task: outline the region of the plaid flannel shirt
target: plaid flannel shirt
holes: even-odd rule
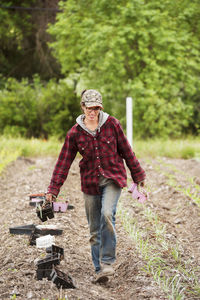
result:
[[[57,196],[61,187],[66,179],[71,165],[78,151],[83,156],[79,163],[81,179],[81,189],[84,193],[92,195],[99,194],[99,176],[102,175],[107,178],[113,179],[117,185],[123,188],[127,185],[127,176],[123,160],[125,161],[130,171],[133,181],[137,183],[143,181],[145,178],[145,173],[137,159],[123,131],[119,121],[116,118],[109,116],[106,122],[102,126],[95,136],[93,136],[84,130],[80,125],[76,124],[70,129],[66,136],[66,138],[54,169],[50,184],[48,188],[48,193],[51,193]]]

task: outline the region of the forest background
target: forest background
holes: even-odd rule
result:
[[[47,138],[54,136],[61,138],[65,137],[67,131],[75,122],[76,117],[80,112],[80,94],[83,89],[92,88],[97,89],[102,93],[105,111],[117,117],[125,128],[125,100],[128,95],[133,98],[134,135],[138,138],[167,137],[177,138],[190,135],[197,136],[200,132],[200,0],[178,0],[174,1],[146,0],[95,0],[91,1],[83,0],[70,0],[66,1],[50,0],[27,0],[21,1],[15,0],[5,1],[1,0],[0,8],[0,134],[12,136]]]

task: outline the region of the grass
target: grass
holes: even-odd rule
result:
[[[56,138],[52,138],[47,141],[45,140],[34,139],[14,138],[9,138],[4,136],[0,136],[0,174],[6,166],[13,161],[14,161],[19,157],[25,157],[50,156],[57,156],[61,148],[62,144],[63,143],[59,142]]]
[[[15,149],[14,149],[11,151],[10,151],[7,149],[1,149],[0,152],[0,174],[3,170],[10,162],[15,161],[20,154],[20,151],[19,151]]]
[[[20,156],[26,157],[47,156],[57,156],[62,146],[62,142],[55,138],[50,138],[49,140],[35,139],[34,138],[30,139],[8,137],[4,136],[0,136],[0,173],[11,162],[15,160]],[[153,157],[163,156],[173,158],[185,158],[183,159],[194,158],[200,161],[200,138],[195,138],[191,137],[184,140],[164,140],[160,139],[142,140],[136,140],[134,143],[134,150],[136,153],[137,157]]]
[[[191,138],[184,139],[180,139],[174,140],[170,139],[166,140],[159,139],[139,140],[135,140],[133,144],[133,148],[136,153],[137,157],[150,157],[154,158],[159,156],[163,156],[171,158],[180,158],[185,159],[194,158],[198,160],[200,160],[200,138],[198,137],[199,138],[189,137]]]
[[[33,139],[15,138],[9,138],[4,136],[0,136],[0,152],[3,150],[8,152],[17,151],[20,153],[20,156],[28,157],[43,156],[49,155],[56,156],[59,152],[60,148],[61,150],[62,143],[57,140],[56,138],[52,138],[48,140],[37,139],[31,138]]]
[[[147,207],[144,211],[144,215],[151,225],[151,231],[155,233],[155,239],[150,239],[147,231],[147,227],[140,228],[137,219],[131,217],[129,212],[125,209],[120,200],[118,210],[118,215],[125,230],[131,238],[135,245],[137,251],[143,259],[144,265],[143,270],[147,273],[151,275],[157,284],[163,291],[167,295],[168,299],[178,300],[182,300],[193,294],[195,298],[199,296],[199,284],[197,276],[198,271],[191,266],[189,261],[183,261],[181,258],[182,251],[181,242],[177,241],[176,245],[165,239],[166,233],[167,233],[163,224],[159,220],[158,216]],[[136,204],[140,206],[142,204]],[[167,250],[167,256],[165,254]]]

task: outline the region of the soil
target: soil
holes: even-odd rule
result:
[[[168,299],[167,295],[163,292],[150,273],[144,271],[145,262],[137,246],[125,230],[118,216],[116,221],[117,241],[117,260],[114,265],[116,272],[107,284],[93,284],[91,281],[94,275],[93,266],[91,260],[89,241],[89,231],[85,215],[83,198],[80,190],[79,159],[75,159],[70,171],[68,178],[61,191],[60,196],[69,202],[75,208],[64,213],[55,213],[55,218],[48,220],[45,224],[51,224],[63,229],[63,234],[55,237],[56,245],[64,248],[65,256],[58,268],[72,277],[76,288],[72,289],[58,290],[55,284],[47,279],[37,280],[36,275],[36,262],[46,256],[46,250],[29,245],[28,235],[14,235],[9,233],[9,228],[14,226],[32,224],[40,225],[44,224],[37,218],[35,207],[29,206],[29,193],[46,192],[55,163],[55,158],[50,157],[29,159],[21,158],[9,165],[0,177],[1,204],[0,209],[0,226],[1,230],[0,239],[0,299],[47,299],[52,300],[59,299],[89,299],[106,300],[131,299],[149,299],[153,300],[162,299]],[[151,243],[157,242],[150,229],[150,224],[144,215],[144,207],[148,207],[159,216],[159,222],[164,225],[170,244],[178,242],[181,247],[181,260],[190,261],[191,270],[200,265],[200,209],[192,198],[170,185],[166,176],[166,172],[174,175],[179,185],[186,188],[193,177],[193,186],[199,187],[200,163],[194,160],[187,160],[160,158],[152,160],[148,158],[139,160],[147,173],[147,185],[151,188],[150,198],[144,206],[138,206],[132,199],[126,188],[122,192],[121,200],[122,205],[137,221],[139,228],[148,229],[146,233]],[[187,299],[200,299],[200,296],[185,293]],[[129,184],[131,181],[128,170]]]

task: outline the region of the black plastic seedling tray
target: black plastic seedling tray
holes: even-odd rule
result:
[[[49,253],[53,254],[52,255],[56,254],[60,254],[60,260],[64,259],[64,249],[55,245],[51,245],[53,246],[46,248],[46,252]]]
[[[50,276],[52,272],[52,268],[50,269],[41,269],[39,268],[36,270],[37,280],[42,280],[44,278],[48,278],[46,279],[51,280],[51,276]]]
[[[43,222],[47,221],[47,219],[51,219],[54,218],[54,214],[52,206],[52,204],[48,202],[47,202],[40,208],[42,209],[37,208],[36,212],[38,217],[39,217],[39,219]]]
[[[49,235],[47,234],[54,235],[62,235],[63,231],[62,229],[52,228],[40,228],[36,226],[35,231],[35,233],[37,233],[43,236],[44,235]]]
[[[53,265],[57,265],[60,264],[60,254],[55,254],[53,255],[52,255],[48,257],[47,257],[44,259],[38,261],[37,264],[38,269],[51,269]]]
[[[60,235],[64,232],[62,231],[64,230],[55,228],[47,227],[45,229],[45,225],[43,228],[43,225],[27,224],[29,225],[23,225],[12,227],[9,228],[9,232],[12,234],[19,234],[23,235],[23,234],[27,235],[31,235],[33,232],[41,235],[45,235],[49,234],[54,235]]]
[[[76,288],[71,277],[68,275],[64,273],[56,268],[54,268],[51,273],[50,275],[51,281],[55,283],[58,289],[60,289],[62,287],[64,289],[72,289]]]
[[[22,225],[9,228],[9,232],[12,234],[18,234],[23,235],[23,234],[27,235],[31,235],[35,228],[35,225],[34,224],[30,224],[28,225]]]
[[[40,234],[35,232],[35,230],[33,230],[30,236],[29,241],[29,245],[33,246],[36,245],[36,239],[40,237]]]
[[[45,199],[43,196],[43,199],[39,198],[34,198],[30,200],[29,205],[32,206],[36,207],[38,205],[42,205],[44,203]]]
[[[44,202],[46,198],[46,197],[45,193],[35,193],[37,194],[33,194],[29,195],[30,203],[29,201],[30,206],[37,206],[38,204],[42,205]]]

